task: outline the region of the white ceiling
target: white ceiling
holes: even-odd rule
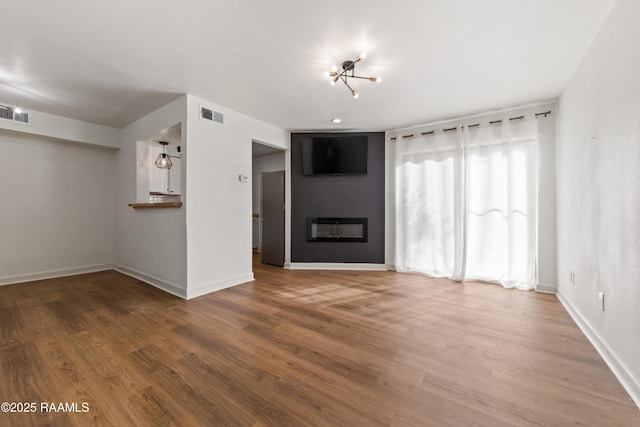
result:
[[[123,127],[186,92],[288,130],[386,130],[557,98],[615,0],[330,0],[316,1],[286,0],[194,0],[172,1],[144,0],[112,0],[105,2],[78,0],[4,1],[0,11],[0,102],[115,127]],[[383,83],[354,82],[361,98],[353,99],[343,83],[331,87],[322,72],[364,51],[369,55],[356,69],[358,74],[383,76]],[[335,126],[329,120],[339,116],[343,123]]]
[[[146,137],[141,139],[141,141],[151,144],[156,144],[162,141],[167,142],[171,146],[179,146],[181,143],[181,123],[172,126],[165,129],[159,131]]]
[[[260,157],[274,154],[283,153],[283,150],[262,144],[260,143],[252,142],[252,157]]]

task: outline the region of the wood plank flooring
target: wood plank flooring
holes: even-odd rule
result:
[[[640,426],[640,412],[554,296],[506,289],[494,285],[456,282],[390,272],[289,271],[257,264],[255,281],[186,302],[114,271],[0,287],[0,402],[37,403],[34,413],[0,413],[0,426],[48,425],[53,426],[395,426]],[[77,404],[71,411],[42,411],[42,402]]]

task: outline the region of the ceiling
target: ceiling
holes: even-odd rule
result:
[[[177,124],[149,135],[139,140],[151,144],[158,144],[160,141],[167,142],[169,146],[177,146],[181,145],[182,136],[181,132],[182,128],[181,122]]]
[[[283,149],[276,148],[266,145],[260,143],[252,142],[252,157],[260,157],[275,154],[283,153]]]
[[[354,0],[310,2],[297,0],[239,1],[190,0],[169,2],[153,0],[95,2],[83,0],[36,0],[3,2],[0,23],[4,35],[0,39],[0,103],[121,128],[183,94],[188,93],[291,131],[386,130],[554,99],[561,93],[615,0]],[[365,50],[369,56],[356,66],[357,74],[383,76],[382,84],[356,80],[354,87],[361,95],[355,100],[343,84],[330,85],[322,73]],[[343,119],[339,126],[329,121],[336,117]]]

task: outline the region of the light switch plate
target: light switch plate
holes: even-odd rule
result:
[[[603,292],[599,291],[598,294],[599,306],[602,311],[606,310],[605,309],[605,296]]]

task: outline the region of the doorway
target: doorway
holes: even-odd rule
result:
[[[258,258],[262,263],[284,267],[285,256],[285,150],[273,147],[254,141],[252,145],[252,171],[253,179],[252,183],[253,203],[253,243],[254,261]]]

